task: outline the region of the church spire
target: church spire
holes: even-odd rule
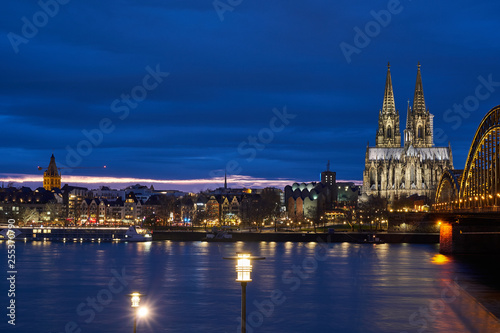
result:
[[[225,178],[224,185],[224,189],[227,189],[227,170],[225,170]]]
[[[413,109],[409,110],[407,122],[407,127],[408,137],[404,138],[416,148],[423,147],[433,147],[433,116],[426,107],[425,103],[422,80],[420,67],[420,63],[418,63],[418,67],[413,104]]]
[[[420,67],[420,63],[418,63],[418,68],[416,82],[415,90],[414,94],[413,109],[414,112],[425,112],[426,110],[424,97],[422,81]]]
[[[407,146],[412,142],[413,131],[412,130],[412,111],[410,105],[410,101],[408,100],[407,110],[406,127],[404,131],[404,145]]]
[[[52,176],[59,176],[58,170],[56,164],[54,154],[52,154],[50,160],[49,165],[46,172],[47,172],[47,175]]]
[[[383,105],[382,110],[379,111],[379,124],[376,139],[376,147],[389,147],[393,148],[400,147],[401,143],[401,134],[399,124],[399,112],[396,110],[390,70],[390,63],[388,63],[385,88]]]
[[[396,111],[394,99],[394,96],[392,82],[390,70],[390,64],[388,61],[388,66],[386,80],[384,98],[382,112],[387,113],[392,113]]]
[[[411,129],[411,111],[410,102],[408,99],[407,111],[406,128],[407,129]]]

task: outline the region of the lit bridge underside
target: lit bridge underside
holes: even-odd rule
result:
[[[442,176],[436,192],[436,203],[434,206],[436,210],[461,211],[499,211],[500,195],[500,106],[497,106],[490,110],[483,119],[477,130],[471,145],[464,170],[447,170]]]

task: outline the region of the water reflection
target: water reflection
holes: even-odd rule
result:
[[[131,290],[139,290],[148,295],[144,300],[152,308],[150,319],[141,323],[141,332],[237,332],[240,304],[240,285],[235,280],[235,262],[221,259],[241,251],[249,251],[254,255],[267,258],[253,263],[252,281],[248,286],[248,313],[254,320],[251,328],[255,332],[412,332],[422,330],[430,332],[469,332],[474,322],[464,322],[461,318],[483,317],[471,295],[483,292],[493,296],[490,301],[500,301],[500,295],[478,282],[478,270],[455,258],[438,255],[438,249],[436,245],[364,244],[334,243],[221,243],[165,241],[139,244],[22,242],[16,243],[17,261],[23,270],[19,282],[19,318],[32,318],[31,314],[36,312],[40,316],[33,320],[19,320],[19,332],[61,332],[68,321],[75,321],[84,332],[103,332],[128,331],[132,325],[126,294]],[[113,270],[127,277],[127,286],[113,298],[89,324],[85,322],[86,316],[77,315],[76,308],[89,297],[96,297],[101,290],[108,288],[109,281],[115,276]],[[5,251],[5,244],[0,244],[0,251]],[[455,281],[463,289],[454,288]],[[455,297],[458,289],[463,297]]]
[[[437,254],[433,256],[431,262],[438,265],[442,265],[447,263],[451,260],[446,256],[441,254]]]
[[[143,242],[137,243],[137,248],[139,252],[148,253],[149,253],[151,249],[152,243],[151,241],[147,242]]]

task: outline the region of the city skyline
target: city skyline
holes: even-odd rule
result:
[[[121,179],[154,180],[167,185],[194,184],[192,188],[217,187],[225,172],[238,184],[276,184],[317,181],[329,159],[338,179],[362,181],[366,143],[374,147],[378,113],[383,103],[386,66],[390,60],[396,107],[405,123],[407,101],[412,102],[418,61],[421,66],[426,105],[434,116],[435,145],[452,146],[454,169],[463,169],[475,130],[485,113],[500,102],[500,73],[496,59],[499,49],[495,33],[500,25],[495,15],[500,5],[483,1],[469,2],[390,1],[354,5],[346,0],[327,5],[319,1],[259,4],[245,1],[220,7],[224,1],[162,4],[151,2],[136,4],[54,2],[58,6],[18,3],[2,14],[2,29],[6,37],[0,45],[3,54],[1,112],[4,128],[4,139],[1,146],[0,179],[6,182],[13,173],[17,179],[43,179],[36,166],[46,166],[53,152],[60,167],[92,167],[106,165],[107,169],[63,170],[63,184],[74,176],[104,177],[102,185],[111,185]]]
[[[153,185],[156,190],[177,190],[189,192],[197,192],[224,187],[224,176],[215,178],[197,179],[172,179],[168,180],[162,179],[141,178],[119,177],[104,177],[88,176],[66,175],[62,174],[61,185],[67,184],[73,186],[77,186],[86,187],[90,189],[96,189],[102,186],[106,186],[116,189],[122,189],[128,186],[137,184],[149,186]],[[257,188],[274,187],[282,189],[287,185],[290,185],[297,181],[290,179],[276,179],[272,180],[238,175],[228,176],[228,188]],[[37,175],[27,175],[12,174],[3,176],[2,181],[4,187],[11,183],[15,186],[25,186],[34,189],[42,186],[43,180],[43,176]],[[352,182],[360,186],[362,182],[357,180],[337,180],[341,183],[346,182]],[[313,179],[314,182],[319,182],[319,179]]]

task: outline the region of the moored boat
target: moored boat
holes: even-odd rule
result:
[[[233,241],[232,236],[232,234],[231,234],[226,231],[214,231],[211,233],[207,233],[205,239],[204,237],[203,241],[216,242],[229,242]]]
[[[137,226],[130,226],[129,228],[122,239],[122,240],[130,242],[139,242],[152,241],[152,233],[149,231],[143,228],[141,228]]]
[[[0,230],[0,240],[37,241],[61,241],[66,242],[113,241],[117,242],[121,241],[140,242],[152,240],[151,232],[145,229],[134,226],[128,228],[124,227],[26,227],[6,228]]]
[[[378,237],[375,236],[377,235],[370,235],[372,234],[366,236],[368,237],[366,239],[365,237],[363,241],[359,241],[358,243],[378,244],[384,244],[385,242]]]

